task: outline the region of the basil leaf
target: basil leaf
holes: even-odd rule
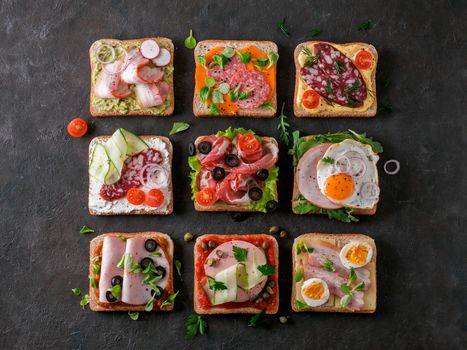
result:
[[[177,260],[174,261],[177,272],[180,277],[182,276],[181,271],[182,264],[181,261]]]
[[[268,101],[268,102],[263,103],[261,106],[261,107],[266,108],[272,111],[275,111],[275,109],[271,102]]]
[[[270,276],[274,274],[275,270],[275,265],[268,265],[267,264],[263,265],[257,266],[257,268],[262,274],[262,275],[266,276]]]
[[[257,325],[260,320],[264,315],[265,314],[265,310],[263,309],[260,313],[256,314],[251,317],[249,322],[248,327],[253,327],[257,326]]]
[[[190,28],[190,35],[185,39],[184,43],[186,48],[190,49],[194,49],[196,45],[197,41],[196,40],[193,36],[192,34],[192,30]]]
[[[233,246],[232,249],[235,259],[239,262],[243,262],[247,260],[248,251],[247,249],[236,246]]]
[[[238,96],[238,100],[244,100],[248,98],[249,96],[249,91],[247,90],[243,90],[245,91],[240,92]]]
[[[151,312],[153,310],[154,304],[154,300],[151,296],[151,299],[146,303],[145,307],[145,311],[147,312]]]
[[[229,84],[224,82],[222,83],[220,83],[218,87],[218,91],[222,93],[223,94],[227,94],[229,92],[230,88]]]
[[[121,293],[121,285],[119,284],[117,284],[108,289],[106,290],[108,291],[118,300],[120,299]]]
[[[346,308],[348,306],[352,299],[352,295],[351,294],[347,294],[343,296],[340,301],[340,307],[342,308]]]
[[[214,55],[210,64],[209,63],[209,67],[211,67],[215,65],[218,65],[223,69],[226,64],[228,63],[228,59],[225,56],[216,54],[217,55]]]
[[[277,63],[279,58],[279,54],[277,52],[273,51],[272,51],[268,53],[269,61],[269,66],[268,64],[267,69],[271,68],[273,65]]]
[[[186,130],[190,128],[190,124],[189,124],[185,122],[174,122],[173,126],[169,133],[169,135],[172,135]]]
[[[79,232],[80,232],[80,234],[94,233],[95,232],[94,230],[90,228],[85,225],[83,226],[82,227]]]
[[[235,89],[230,91],[229,93],[229,97],[232,102],[234,102],[238,100],[239,94],[240,85],[238,85]]]
[[[256,64],[261,67],[265,66],[269,63],[269,59],[267,58],[257,58],[256,60]]]
[[[321,32],[322,31],[318,29],[314,29],[310,31],[309,34],[310,37],[314,37],[320,34]]]
[[[131,319],[135,321],[138,320],[139,316],[139,312],[134,312],[128,311],[128,314]]]
[[[345,294],[350,294],[352,293],[350,287],[345,283],[341,284],[340,287],[341,291]]]
[[[172,304],[174,304],[173,303],[179,292],[178,290],[176,293],[172,294],[170,294],[168,298],[162,303],[160,307],[161,309]]]
[[[222,50],[222,55],[226,57],[227,58],[232,58],[234,56],[235,52],[234,48],[230,47],[225,47],[223,51]]]
[[[300,282],[303,278],[303,274],[301,270],[302,269],[297,269],[295,273],[295,281],[296,283]]]
[[[210,89],[207,87],[205,86],[201,88],[199,94],[201,99],[205,104],[207,101],[210,93]]]
[[[212,103],[214,104],[211,104],[209,111],[212,114],[219,114],[220,112],[216,104]]]
[[[124,241],[126,241],[128,238],[123,235],[119,233],[118,235],[117,233],[117,237]]]
[[[162,257],[162,253],[160,252],[155,252],[148,254],[151,256],[159,257]]]
[[[197,58],[198,63],[204,67],[204,68],[208,68],[206,66],[206,59],[205,55],[198,55]]]
[[[335,272],[336,270],[334,266],[333,260],[332,262],[327,256],[324,261],[323,263],[322,261],[322,266],[326,271],[331,272]]]
[[[357,278],[357,276],[354,268],[352,267],[351,267],[349,272],[349,276],[348,279],[349,283],[350,283],[356,280]]]
[[[84,295],[83,295],[81,300],[80,302],[80,306],[84,309],[87,304],[88,306],[89,302],[89,296],[90,295],[86,294]]]
[[[241,52],[237,50],[237,54],[241,62],[245,64],[249,63],[251,60],[251,56],[248,52],[242,53]]]
[[[209,76],[208,75],[205,79],[205,85],[210,88],[214,86],[216,83],[215,79],[213,77]]]
[[[213,103],[222,103],[224,102],[223,95],[220,91],[216,90],[212,91],[212,96],[211,96]]]
[[[298,310],[302,310],[308,308],[309,306],[305,303],[299,300],[295,300],[295,305]]]
[[[92,288],[97,288],[96,281],[95,283],[95,278],[92,276],[88,276],[89,280],[90,280],[90,284]]]
[[[97,264],[94,264],[92,265],[93,273],[98,274],[100,272],[101,266]]]
[[[362,282],[357,285],[357,286],[353,288],[353,291],[362,291],[364,289],[365,285],[365,284],[362,280]]]
[[[75,296],[80,296],[82,292],[80,288],[73,288],[72,291]]]

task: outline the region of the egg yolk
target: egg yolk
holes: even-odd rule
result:
[[[322,283],[316,282],[312,283],[311,283],[303,288],[303,292],[308,298],[317,300],[321,299],[324,295],[325,291],[323,286]]]
[[[363,245],[356,244],[356,245],[351,246],[346,253],[345,258],[350,262],[354,264],[360,265],[365,263],[369,252],[368,247],[367,247]]]
[[[351,176],[343,173],[338,173],[340,174],[335,174],[330,176],[326,179],[325,186],[325,192],[324,190],[326,196],[332,199],[339,200],[343,200],[349,197],[354,193],[355,187],[354,182]]]

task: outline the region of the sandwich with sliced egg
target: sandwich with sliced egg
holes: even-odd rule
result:
[[[351,130],[343,132],[331,133],[300,137],[298,131],[293,133],[294,144],[290,152],[294,157],[294,186],[292,202],[292,206],[294,214],[327,214],[329,218],[346,222],[359,221],[354,215],[374,215],[376,211],[380,193],[377,163],[379,159],[378,154],[383,151],[381,144],[368,137],[364,133],[360,134]]]
[[[376,246],[374,240],[368,236],[360,234],[332,234],[308,233],[295,238],[292,250],[293,260],[293,275],[291,305],[293,310],[297,312],[333,312],[374,313],[376,309]]]

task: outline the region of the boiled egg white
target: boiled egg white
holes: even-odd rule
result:
[[[301,288],[301,292],[303,299],[308,306],[312,307],[316,307],[324,304],[328,301],[330,293],[327,283],[323,280],[319,278],[312,278],[305,280]]]
[[[345,245],[341,250],[339,254],[340,259],[343,265],[348,269],[353,268],[357,268],[362,267],[368,264],[371,260],[373,256],[373,248],[369,243],[365,242],[354,241]]]

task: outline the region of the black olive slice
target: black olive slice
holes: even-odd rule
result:
[[[147,268],[149,265],[150,264],[154,264],[154,262],[151,258],[147,257],[145,258],[144,258],[140,261],[140,265],[143,270]]]
[[[239,157],[235,154],[227,154],[225,157],[225,163],[230,167],[234,167],[238,166],[240,162]]]
[[[159,286],[155,286],[157,287],[157,290],[152,289],[151,292],[151,296],[156,300],[157,300],[161,299],[164,295],[164,289]]]
[[[203,154],[209,154],[212,148],[212,144],[211,143],[207,141],[204,141],[198,144],[198,151]]]
[[[221,167],[217,167],[212,170],[211,174],[214,179],[214,180],[219,181],[223,179],[224,179],[225,175],[225,170]]]
[[[261,181],[265,181],[269,176],[269,171],[266,169],[261,169],[256,172],[256,178]]]
[[[118,285],[122,285],[123,281],[123,278],[122,277],[117,275],[117,276],[112,277],[111,281],[111,285],[113,286]]]
[[[188,147],[189,155],[192,156],[196,154],[196,152],[195,145],[193,143],[189,143]]]
[[[232,219],[236,222],[240,222],[246,219],[249,215],[246,213],[238,212],[236,212],[231,214]]]
[[[106,297],[107,301],[112,302],[116,302],[118,299],[114,297],[114,296],[109,289],[107,292],[106,290]]]
[[[154,252],[157,249],[158,245],[156,241],[152,239],[147,239],[149,240],[146,240],[144,245],[146,250],[150,252]]]
[[[157,274],[161,276],[163,279],[166,275],[166,269],[162,266],[156,266],[155,269]]]
[[[256,201],[260,200],[262,197],[263,193],[261,189],[257,187],[253,187],[249,190],[248,194],[251,200]]]
[[[276,210],[277,210],[278,204],[278,202],[274,200],[271,200],[266,203],[266,208],[267,212],[272,212]]]

